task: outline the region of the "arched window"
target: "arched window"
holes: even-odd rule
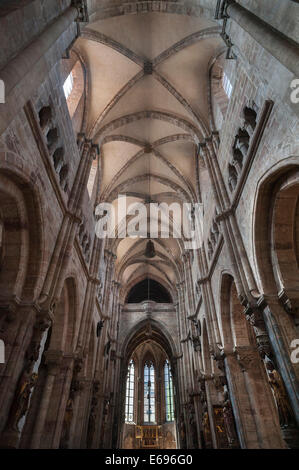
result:
[[[67,100],[72,91],[73,87],[73,76],[72,72],[70,72],[65,81],[63,85],[64,95],[65,93],[65,97]]]
[[[125,416],[125,421],[131,423],[134,421],[134,383],[135,369],[134,362],[132,359],[129,364],[126,388],[126,395]]]
[[[152,362],[147,362],[144,367],[144,423],[155,423],[155,373],[154,366]]]
[[[68,109],[75,133],[81,132],[82,122],[85,104],[85,77],[83,65],[76,55],[72,54],[71,55],[70,59],[62,60],[61,65],[61,70],[63,82],[63,91],[65,96]]]
[[[164,373],[165,395],[165,402],[166,416],[166,420],[167,422],[174,421],[174,409],[173,388],[173,381],[169,363],[167,359],[164,368]]]

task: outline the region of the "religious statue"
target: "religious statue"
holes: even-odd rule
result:
[[[268,377],[269,382],[272,389],[276,404],[278,409],[279,417],[280,424],[283,429],[289,426],[294,426],[294,416],[293,411],[290,405],[284,384],[281,377],[279,373],[275,368],[271,360],[266,362],[266,366]]]
[[[205,406],[203,410],[202,424],[203,434],[204,447],[207,448],[212,448],[212,440],[210,427],[209,416],[207,408],[207,406]]]
[[[239,447],[237,433],[236,433],[234,417],[231,403],[229,398],[229,394],[226,386],[225,385],[224,389],[224,393],[223,414],[224,424],[226,432],[228,443],[230,448],[234,448]]]
[[[26,413],[28,409],[32,389],[37,379],[37,374],[29,372],[25,370],[20,380],[16,395],[11,409],[9,423],[9,427],[19,432],[18,424],[21,419]]]

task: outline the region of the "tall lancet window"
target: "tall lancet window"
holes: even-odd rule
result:
[[[155,372],[153,363],[150,361],[145,364],[144,369],[144,423],[155,423]]]
[[[65,81],[63,85],[63,88],[66,100],[69,97],[73,89],[74,82],[73,80],[73,76],[72,72],[70,72]]]
[[[166,416],[166,420],[167,422],[174,421],[174,408],[173,387],[173,381],[169,363],[167,359],[164,368],[164,372],[165,394],[165,402]]]
[[[131,423],[134,421],[134,381],[135,369],[134,362],[132,359],[129,364],[126,388],[126,396],[125,417],[125,421]]]

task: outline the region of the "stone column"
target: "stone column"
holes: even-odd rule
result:
[[[186,382],[188,375],[187,369],[187,365],[188,357],[186,344],[187,338],[187,332],[185,314],[185,308],[183,296],[184,281],[176,284],[178,295],[178,304],[177,309],[181,335],[180,338],[180,343],[182,351],[182,356],[179,368],[180,373],[178,379],[180,384],[181,396],[181,403],[186,403],[187,399],[187,391],[188,385]]]
[[[220,196],[223,202],[223,208],[222,217],[220,219],[222,229],[231,257],[233,263],[234,261],[237,278],[235,281],[239,296],[241,292],[241,284],[246,293],[256,291],[257,287],[247,255],[236,219],[234,212],[229,210],[230,204],[227,189],[224,182],[223,175],[221,171],[215,150],[216,145],[215,140],[217,138],[215,132],[206,142],[210,164],[214,169],[219,186]]]
[[[88,421],[86,437],[86,448],[92,448],[99,447],[94,445],[96,439],[97,433],[96,431],[98,426],[97,425],[98,410],[99,410],[100,385],[99,381],[95,380],[94,379],[92,387],[92,394],[91,398],[90,411]]]
[[[64,448],[72,447],[70,444],[71,436],[71,432],[75,422],[77,421],[77,417],[79,402],[79,393],[81,389],[81,385],[79,377],[80,372],[82,368],[83,363],[83,359],[81,357],[77,357],[74,361],[72,371],[72,376],[69,391],[67,398],[62,426],[61,432],[60,432],[58,437],[60,442],[59,447]]]
[[[3,435],[1,437],[1,446],[18,447],[22,429],[23,429],[30,403],[32,393],[37,380],[38,374],[37,374],[43,351],[42,346],[44,346],[48,329],[50,325],[50,317],[47,315],[43,315],[39,314],[33,328],[31,341],[25,352],[23,368],[18,380],[9,412],[8,418]],[[15,365],[13,360],[10,366]]]
[[[47,374],[46,379],[44,385],[36,421],[35,423],[31,440],[30,448],[37,449],[40,447],[40,443],[50,403],[52,391],[54,385],[55,379],[60,370],[63,355],[62,351],[54,350],[49,350],[45,352],[45,362],[47,366]]]
[[[81,206],[83,197],[86,189],[91,167],[93,160],[100,154],[99,145],[93,144],[91,140],[85,139],[82,149],[80,161],[78,167],[73,185],[71,191],[68,203],[68,207],[71,212],[75,211]],[[78,145],[82,145],[81,143]]]
[[[199,382],[200,390],[199,394],[201,406],[201,412],[200,419],[201,417],[200,427],[203,433],[203,446],[206,446],[206,448],[212,448],[217,449],[217,444],[215,424],[214,420],[213,409],[214,399],[212,391],[212,375],[204,374],[200,374],[199,378]]]
[[[189,251],[185,251],[183,255],[184,267],[186,283],[188,286],[188,297],[189,315],[193,315],[195,313],[194,292],[192,278],[191,256],[191,252]]]
[[[217,220],[221,225],[221,230],[223,234],[231,260],[236,287],[239,295],[244,295],[244,292],[249,294],[256,289],[256,284],[253,277],[251,268],[249,264],[242,240],[233,213],[230,209],[230,203],[227,191],[219,165],[215,151],[217,147],[215,132],[211,138],[206,139],[205,143],[200,145],[209,173],[217,210],[218,213]]]
[[[193,395],[194,405],[194,410],[195,412],[194,417],[196,429],[197,430],[198,448],[203,448],[201,434],[201,414],[202,416],[201,410],[200,395],[197,390],[196,390]]]
[[[243,29],[249,33],[259,44],[297,77],[299,77],[299,49],[297,44],[280,32],[235,1],[233,0],[226,0],[225,14],[239,25]]]
[[[65,414],[69,412],[68,407],[68,401],[70,394],[70,390],[72,386],[72,380],[75,358],[73,354],[63,356],[59,374],[57,374],[57,380],[54,384],[52,391],[50,402],[52,405],[49,409],[44,427],[44,435],[41,440],[41,447],[55,449],[59,448],[64,421]],[[55,424],[52,426],[53,420]]]
[[[259,446],[261,448],[285,448],[284,444],[280,436],[278,420],[273,412],[273,403],[269,388],[262,369],[263,365],[261,361],[257,350],[249,346],[244,346],[235,348],[235,353],[243,374],[249,400],[250,400],[252,410],[254,410],[254,417],[255,421]]]
[[[252,326],[256,337],[259,354],[263,362],[267,378],[266,381],[269,382],[277,409],[281,431],[281,435],[288,447],[295,448],[299,448],[299,429],[296,420],[296,407],[293,409],[291,405],[292,401],[289,398],[290,394],[289,389],[291,387],[284,385],[289,383],[283,380],[279,370],[277,358],[283,365],[283,373],[286,374],[285,362],[280,359],[285,354],[278,354],[274,355],[274,350],[268,332],[267,326],[264,319],[263,312],[268,307],[264,297],[262,296],[254,307],[247,303],[245,309],[246,318]],[[278,429],[277,420],[274,421]],[[269,392],[269,387],[264,388]],[[271,415],[276,415],[275,410]],[[273,331],[271,333],[273,339]]]
[[[71,435],[71,448],[81,448],[85,449],[87,445],[87,432],[89,416],[89,410],[91,401],[92,389],[92,378],[82,378],[79,385],[80,389],[78,394],[79,400],[76,420],[74,420],[74,426],[72,426]]]
[[[86,292],[82,314],[77,346],[79,351],[85,351],[86,356],[88,356],[89,350],[89,342],[90,342],[93,320],[93,316],[97,291],[100,286],[100,282],[98,278],[98,270],[99,266],[101,249],[100,250],[102,241],[95,236],[93,246],[92,253],[89,270],[90,272],[90,277],[87,284]]]
[[[0,314],[3,319],[1,327],[1,337],[5,344],[5,363],[0,365],[0,420],[1,426],[0,431],[2,430],[8,416],[9,409],[12,401],[20,372],[20,364],[22,369],[24,360],[26,365],[26,357],[24,358],[24,351],[28,348],[32,334],[36,313],[34,307],[25,310],[14,305],[7,305],[7,307],[0,308]]]
[[[199,251],[198,258],[201,275],[201,279],[197,283],[198,287],[202,290],[202,295],[206,313],[207,320],[207,326],[208,334],[210,341],[210,345],[217,344],[221,343],[219,328],[216,311],[215,305],[214,296],[211,285],[211,281],[209,277],[207,277],[208,270],[206,257],[205,252],[202,247]]]
[[[86,189],[89,172],[92,161],[98,151],[98,147],[93,145],[91,141],[85,141],[82,152],[80,161],[69,199],[68,206],[69,211],[65,213],[58,236],[46,277],[39,300],[39,304],[43,310],[54,309],[62,290],[66,272],[68,267],[68,262],[70,258],[78,225],[81,220],[80,218],[82,199]]]
[[[254,417],[255,411],[249,398],[248,391],[245,378],[238,361],[236,355],[233,351],[227,351],[215,356],[216,361],[219,369],[224,372],[227,379],[229,393],[236,423],[236,426],[241,448],[251,448],[253,449],[260,448],[259,436]]]
[[[64,11],[61,15],[48,25],[42,33],[28,45],[23,49],[1,70],[0,77],[5,82],[6,92],[6,103],[0,108],[0,135],[4,131],[20,109],[35,92],[44,80],[53,66],[60,60],[62,55],[65,51],[65,36],[62,40],[62,37],[69,30],[69,42],[67,46],[72,43],[77,34],[77,29],[75,21],[78,17],[78,12],[76,8],[72,6]]]

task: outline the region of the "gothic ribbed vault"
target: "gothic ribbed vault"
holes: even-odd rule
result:
[[[220,30],[218,24],[204,16],[198,16],[195,10],[188,15],[177,5],[175,10],[170,13],[152,11],[145,14],[124,14],[105,7],[101,10],[97,4],[88,24],[76,44],[76,49],[90,70],[89,83],[88,120],[86,124],[87,136],[101,145],[100,165],[101,169],[101,183],[96,202],[115,201],[120,194],[127,196],[127,204],[142,202],[191,203],[200,202],[201,196],[197,167],[198,142],[210,134],[211,108],[209,89],[211,85],[209,74],[211,64],[223,51],[224,46],[219,34]],[[132,285],[138,280],[150,276],[165,282],[170,291],[178,280],[181,267],[182,241],[178,238],[160,238],[155,242],[156,256],[149,261],[144,256],[146,239],[128,238],[110,240],[110,249],[117,255],[116,266],[118,281],[125,285]]]

